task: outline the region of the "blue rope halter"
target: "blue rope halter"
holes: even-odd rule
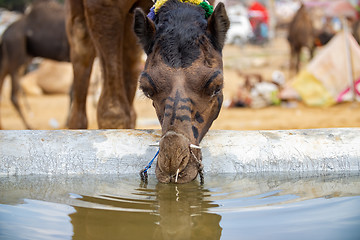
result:
[[[159,148],[158,150],[153,158],[147,165],[144,169],[140,171],[141,180],[145,182],[146,184],[148,180],[148,176],[147,172],[149,168],[150,169],[153,162],[158,155],[159,153]]]

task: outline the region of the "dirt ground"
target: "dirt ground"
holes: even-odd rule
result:
[[[360,127],[360,103],[345,103],[326,108],[318,108],[308,107],[299,102],[294,106],[288,107],[280,106],[276,106],[259,109],[241,108],[227,108],[223,107],[218,119],[212,124],[212,129],[241,130],[264,130],[287,129],[343,127]],[[249,45],[243,47],[231,46],[226,46],[223,53],[224,59],[224,71],[225,81],[224,94],[225,100],[230,99],[235,93],[238,86],[243,80],[237,72],[261,74],[266,79],[270,79],[272,72],[276,70],[282,71],[285,75],[288,82],[290,79],[288,70],[288,46],[285,38],[277,38],[264,47]],[[65,120],[68,112],[69,98],[66,94],[58,94],[54,95],[49,95],[27,96],[26,103],[22,97],[21,102],[25,115],[33,129],[63,129],[65,125]],[[3,90],[1,106],[1,120],[3,129],[24,129],[23,124],[12,106],[10,100],[10,82],[6,80]],[[141,129],[156,128],[160,128],[153,108],[150,101],[139,92],[135,101],[135,106],[138,116],[136,128]],[[88,106],[89,129],[97,129],[96,118],[96,111],[90,99]]]

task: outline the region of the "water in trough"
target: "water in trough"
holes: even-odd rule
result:
[[[360,174],[356,173],[313,174],[290,175],[283,173],[269,173],[241,175],[237,174],[205,175],[205,185],[200,185],[198,181],[181,185],[158,183],[152,174],[147,185],[141,183],[138,175],[107,175],[41,176],[37,175],[23,176],[0,177],[0,239],[172,239],[325,239],[360,239]]]

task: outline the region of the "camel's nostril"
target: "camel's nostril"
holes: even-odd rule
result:
[[[187,156],[184,156],[181,161],[180,164],[180,165],[184,165],[184,164],[186,160]]]

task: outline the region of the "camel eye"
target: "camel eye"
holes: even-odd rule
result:
[[[206,94],[209,96],[213,97],[221,93],[223,86],[223,82],[222,73],[221,71],[217,71],[213,73],[208,80],[204,85],[204,89]]]
[[[214,90],[212,95],[210,96],[213,97],[219,94],[220,92],[221,94],[222,86],[223,85],[218,85],[220,86],[216,86],[216,88]]]
[[[148,73],[144,72],[141,74],[140,83],[140,88],[143,92],[146,97],[151,98],[155,95],[157,89],[155,84],[153,80]]]
[[[141,89],[146,97],[151,98],[153,97],[155,93],[154,90],[153,90],[150,88],[145,87],[141,87]]]
[[[208,96],[213,97],[218,95],[222,92],[223,86],[223,84],[212,84],[207,88],[206,87],[205,92]]]

